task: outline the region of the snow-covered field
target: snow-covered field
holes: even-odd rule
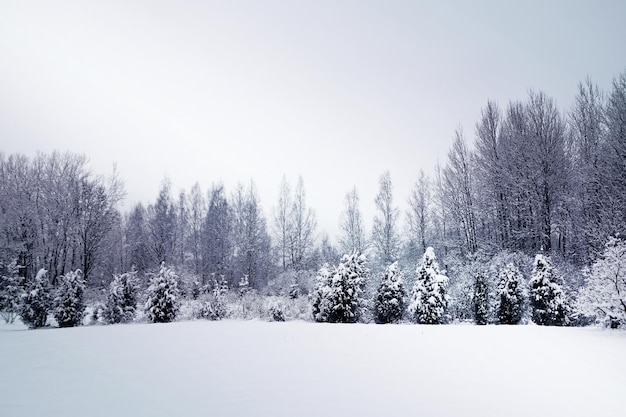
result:
[[[14,417],[23,416],[336,416],[626,416],[626,333],[592,328],[550,328],[533,326],[409,325],[337,325],[300,322],[272,323],[256,321],[195,321],[166,324],[115,325],[29,331],[20,325],[0,325],[0,416]]]

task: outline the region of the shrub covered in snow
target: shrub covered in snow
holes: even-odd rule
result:
[[[268,311],[269,317],[271,321],[281,322],[285,321],[285,306],[279,301],[273,301],[269,303]]]
[[[119,275],[115,275],[113,280],[110,285],[104,314],[106,321],[113,324],[131,322],[135,317],[137,302],[138,282],[136,277],[137,271],[132,271]]]
[[[85,309],[84,296],[85,284],[81,269],[75,271],[71,271],[60,277],[60,284],[56,291],[54,302],[54,316],[60,327],[73,327],[82,324],[83,314]]]
[[[2,268],[3,272],[0,278],[0,314],[6,323],[13,323],[19,312],[20,306],[20,302],[23,292],[23,280],[18,274],[19,269],[16,261],[14,261]]]
[[[162,263],[158,274],[151,274],[150,284],[147,290],[147,299],[145,305],[145,312],[147,317],[151,322],[158,323],[164,323],[173,321],[175,319],[179,309],[179,298],[180,296],[177,285],[178,278],[176,274],[172,269],[168,268]]]
[[[443,322],[449,298],[446,293],[448,281],[448,277],[442,274],[437,263],[435,253],[433,248],[429,246],[423,256],[421,265],[417,268],[417,278],[414,285],[408,310],[414,321],[418,323],[427,324],[438,324]]]
[[[487,277],[485,273],[481,271],[478,271],[475,276],[474,285],[474,292],[472,297],[474,310],[474,319],[476,324],[481,325],[487,324],[489,311],[488,302],[489,294]]]
[[[622,239],[612,236],[607,243],[601,257],[595,261],[587,273],[584,286],[580,289],[576,304],[576,309],[578,313],[595,318],[598,322],[614,328],[626,325],[626,242]]]
[[[23,295],[20,310],[20,316],[24,324],[31,328],[38,328],[46,325],[48,315],[52,306],[52,299],[46,270],[40,269],[34,279],[26,284],[25,292]]]
[[[508,263],[505,267],[500,270],[498,275],[499,279],[497,292],[499,301],[497,317],[500,324],[517,324],[522,320],[524,310],[526,295],[526,290],[523,276],[519,269],[512,263]]]
[[[567,313],[568,309],[565,294],[562,288],[563,281],[559,273],[553,267],[549,259],[545,256],[541,254],[536,254],[532,275],[529,282],[530,294],[530,302],[532,309],[532,318],[535,323],[541,325],[555,325],[560,326],[567,323]]]
[[[214,281],[213,289],[209,295],[203,300],[199,313],[199,318],[202,318],[212,320],[220,320],[226,317],[227,312],[226,297],[228,290],[228,286],[226,281],[223,277],[220,282]]]
[[[395,262],[386,268],[382,279],[377,291],[375,306],[376,312],[376,323],[392,323],[400,320],[404,312],[404,306],[406,294],[402,275],[398,268],[398,263]]]
[[[326,322],[330,313],[331,307],[331,302],[330,297],[331,289],[330,287],[333,274],[328,264],[324,264],[319,270],[315,278],[315,285],[311,295],[313,319],[318,322]]]

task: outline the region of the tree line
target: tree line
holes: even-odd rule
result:
[[[124,196],[123,183],[114,172],[109,178],[93,174],[88,168],[86,156],[57,152],[32,156],[0,154],[0,259],[4,274],[13,261],[20,276],[32,282],[43,268],[52,286],[60,285],[59,278],[79,269],[87,285],[108,285],[114,275],[136,270],[140,278],[160,269],[162,263],[192,277],[201,287],[224,281],[233,288],[244,276],[255,290],[276,286],[287,288],[295,283],[306,292],[313,291],[315,275],[320,266],[340,258],[340,254],[366,254],[371,268],[377,276],[397,260],[402,265],[417,265],[428,248],[433,246],[451,276],[480,259],[493,259],[506,252],[533,256],[539,252],[550,256],[566,270],[565,283],[575,290],[583,284],[583,268],[597,262],[610,238],[624,236],[626,224],[626,70],[614,78],[610,91],[604,93],[589,79],[580,83],[571,109],[562,112],[544,92],[530,91],[525,101],[510,101],[503,109],[495,102],[487,102],[476,125],[473,144],[469,144],[461,128],[457,129],[445,163],[437,165],[431,177],[420,171],[407,202],[408,210],[403,214],[394,202],[391,175],[386,171],[380,178],[372,230],[367,232],[360,210],[360,198],[356,187],[346,194],[337,246],[318,232],[314,210],[308,204],[303,180],[300,176],[294,186],[284,177],[270,217],[265,217],[253,181],[229,192],[219,182],[204,193],[199,184],[174,194],[168,181],[164,181],[153,204],[137,204],[124,214],[118,207]]]

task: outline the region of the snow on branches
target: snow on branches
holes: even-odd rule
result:
[[[404,311],[404,303],[406,294],[402,275],[398,267],[398,263],[395,262],[386,267],[382,280],[378,288],[375,306],[376,310],[376,323],[392,323],[400,320]]]
[[[60,285],[57,289],[54,301],[54,315],[60,327],[73,327],[82,324],[82,320],[85,307],[84,298],[85,282],[83,278],[82,270],[78,269],[75,271],[71,271],[60,277]]]
[[[327,264],[318,271],[315,288],[312,297],[314,319],[319,322],[344,323],[355,323],[359,318],[361,308],[364,302],[362,298],[364,287],[369,271],[365,266],[366,260],[365,256],[357,253],[344,255],[340,263],[331,274]]]
[[[179,309],[179,302],[178,277],[172,269],[166,267],[163,261],[158,274],[153,274],[150,281],[150,284],[147,290],[147,299],[145,305],[146,314],[149,320],[154,323],[165,323],[173,321],[175,319]]]
[[[580,289],[576,305],[576,309],[578,313],[595,318],[599,322],[611,327],[616,328],[626,323],[626,242],[618,237],[611,237],[606,244],[601,257],[592,264],[591,269],[587,271],[585,285]]]
[[[532,319],[536,324],[543,325],[555,325],[560,326],[567,323],[567,312],[568,308],[564,292],[562,288],[563,282],[562,278],[558,272],[554,268],[548,257],[538,253],[535,258],[532,275],[529,282],[530,292],[530,302],[532,309]]]
[[[448,277],[441,273],[433,247],[428,247],[423,256],[421,265],[417,269],[417,279],[413,287],[411,299],[408,310],[415,322],[423,324],[441,324],[444,320],[444,314],[448,306],[449,298],[446,292],[448,281]]]

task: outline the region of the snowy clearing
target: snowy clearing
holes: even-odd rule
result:
[[[626,332],[587,328],[563,328],[530,326],[414,325],[337,325],[300,322],[272,323],[257,321],[193,321],[167,324],[114,325],[28,331],[21,325],[0,325],[0,415],[5,416],[268,416],[349,416],[412,415],[433,416],[626,416]]]

